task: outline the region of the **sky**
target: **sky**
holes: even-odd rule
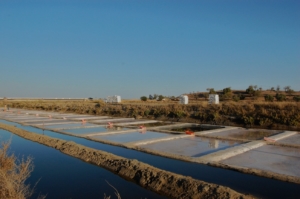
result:
[[[233,89],[244,90],[251,84],[266,89],[289,86],[296,91],[300,91],[300,0],[293,0],[188,0],[110,0],[96,1],[46,0],[32,1],[0,0],[0,97],[69,98],[83,98],[87,97],[102,98],[113,95],[119,95],[127,100],[151,94],[161,94],[165,96],[178,96],[184,93],[204,91],[208,88],[219,90],[229,86]]]

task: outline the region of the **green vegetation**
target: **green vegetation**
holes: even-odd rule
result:
[[[275,97],[277,101],[280,101],[281,102],[286,100],[286,96],[283,94],[276,93]]]
[[[163,95],[159,95],[157,100],[160,101],[161,101],[165,98],[164,97]]]
[[[223,100],[229,99],[232,99],[232,92],[231,87],[226,87],[228,88],[224,88],[223,91],[223,95],[222,95],[219,97]],[[235,101],[238,100],[239,100],[238,97],[235,97]]]
[[[271,95],[266,95],[265,97],[265,101],[273,102],[274,101],[274,97]]]
[[[147,101],[147,97],[145,96],[143,96],[139,98],[143,101]]]
[[[239,95],[235,95],[231,98],[236,102],[237,102],[242,99],[241,98]]]
[[[256,98],[261,96],[261,94],[262,88],[257,89],[257,85],[253,86],[251,85],[246,89],[246,93],[250,95],[251,96],[255,97]]]
[[[294,101],[299,102],[300,102],[300,96],[294,96],[293,99]]]
[[[295,91],[293,89],[292,90],[290,86],[285,86],[287,87],[284,87],[285,92],[289,95],[292,95]]]
[[[206,89],[209,93],[210,94],[216,94],[216,90],[215,92],[214,88],[208,88]]]

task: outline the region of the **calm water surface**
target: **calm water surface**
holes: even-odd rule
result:
[[[18,158],[30,156],[33,157],[34,166],[34,170],[27,182],[33,185],[38,182],[35,189],[36,191],[32,198],[37,198],[38,194],[47,194],[47,199],[57,198],[70,198],[74,199],[89,198],[103,198],[104,194],[110,195],[115,199],[114,189],[107,184],[107,181],[116,188],[120,194],[122,198],[166,198],[141,187],[132,182],[127,181],[112,173],[100,167],[84,162],[80,160],[64,154],[54,149],[22,138],[4,130],[0,129],[0,141],[11,139],[10,152],[15,154]]]

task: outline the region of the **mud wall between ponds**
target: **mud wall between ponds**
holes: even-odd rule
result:
[[[67,141],[33,133],[8,125],[0,123],[0,128],[11,132],[21,137],[56,149],[66,154],[107,169],[126,179],[133,181],[143,187],[170,198],[240,198],[238,199],[247,198],[254,198],[251,196],[241,194],[227,187],[217,185],[205,182],[159,169],[147,164],[135,160],[131,160],[102,151],[83,146],[70,141]]]

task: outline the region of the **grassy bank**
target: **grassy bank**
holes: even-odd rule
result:
[[[2,101],[2,107],[6,104],[13,108],[18,108],[39,110],[63,112],[97,115],[103,115],[119,117],[134,117],[140,119],[154,119],[187,122],[205,123],[225,125],[229,125],[249,127],[296,130],[300,130],[300,102],[253,102],[249,101],[229,102],[224,102],[218,105],[209,105],[205,102],[194,104],[183,105],[163,102],[151,103],[131,103],[125,102],[121,104],[105,104],[101,101],[94,100],[86,101],[63,101],[47,100],[25,101],[19,101],[9,100],[7,101]]]

